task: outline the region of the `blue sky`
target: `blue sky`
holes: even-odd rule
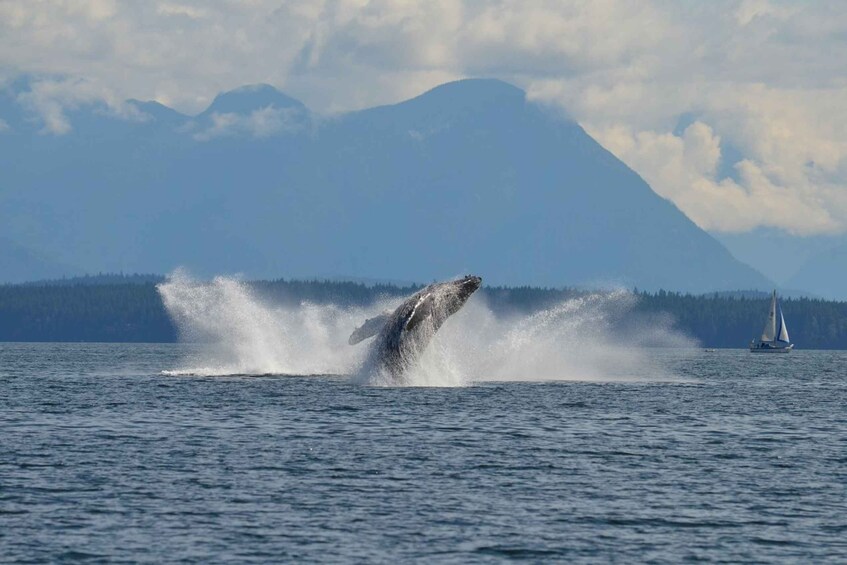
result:
[[[188,113],[201,112],[218,92],[253,83],[269,83],[304,102],[315,111],[331,113],[400,101],[449,80],[472,76],[498,77],[526,89],[530,97],[562,107],[604,145],[644,177],[658,193],[674,202],[699,225],[714,232],[743,232],[758,227],[775,227],[797,235],[839,234],[847,230],[847,5],[836,2],[780,2],[764,0],[699,2],[651,1],[332,1],[328,0],[266,1],[53,1],[5,0],[0,3],[0,84],[24,73],[40,78],[19,102],[41,117],[45,135],[63,135],[73,128],[66,110],[91,101],[104,100],[116,115],[132,120],[134,108],[123,103],[126,98],[154,99]],[[0,135],[9,127],[0,115]]]

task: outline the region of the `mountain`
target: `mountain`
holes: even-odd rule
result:
[[[228,113],[239,114],[248,114],[259,109],[270,107],[281,108],[296,108],[305,110],[305,106],[301,102],[278,91],[272,86],[263,84],[244,86],[229,92],[219,94],[212,103],[199,117],[214,114],[224,114]]]
[[[135,107],[146,119],[157,126],[177,126],[186,122],[187,116],[160,103],[155,101],[142,101],[131,99],[126,102]]]
[[[844,283],[847,279],[847,243],[827,249],[811,256],[797,272],[787,283],[790,287],[806,289],[817,295],[829,299],[847,301],[847,288]]]
[[[74,129],[62,136],[44,135],[31,116],[14,122],[31,125],[0,133],[0,168],[5,171],[0,198],[0,233],[91,271],[164,272],[182,264],[200,275],[237,271],[252,277],[341,277],[428,281],[474,271],[491,284],[576,285],[621,285],[697,292],[773,287],[764,276],[733,258],[721,244],[699,228],[576,124],[544,106],[527,101],[523,91],[497,80],[464,80],[440,86],[412,100],[328,118],[313,115],[303,104],[263,84],[220,94],[206,111],[189,118],[155,103],[133,102],[144,119],[122,120],[97,107],[79,107],[68,117]]]
[[[750,265],[781,285],[789,284],[798,272],[811,257],[847,243],[847,238],[841,235],[794,236],[776,228],[759,227],[748,232],[735,234],[729,233],[719,233],[713,234],[734,256],[743,262]]]
[[[782,295],[805,296],[847,301],[847,235],[794,236],[773,228],[758,228],[747,233],[739,234],[715,234],[716,238],[727,247],[734,256],[757,269],[777,282]]]
[[[72,267],[50,259],[7,239],[0,238],[0,271],[3,283],[14,283],[37,279],[43,279],[57,277],[68,274],[74,274],[78,271]]]

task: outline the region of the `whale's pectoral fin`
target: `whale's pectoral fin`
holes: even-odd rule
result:
[[[408,331],[412,331],[422,322],[430,316],[431,316],[435,300],[432,294],[428,294],[420,298],[420,299],[415,306],[405,325],[405,329]]]
[[[373,318],[368,319],[350,335],[348,342],[350,345],[354,345],[379,333],[391,316],[391,312],[386,312]]]

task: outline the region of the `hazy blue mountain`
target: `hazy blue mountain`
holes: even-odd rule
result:
[[[148,121],[153,125],[158,127],[165,126],[177,126],[185,123],[188,118],[187,116],[160,103],[155,101],[141,101],[132,99],[127,102],[134,106],[145,116],[141,121]]]
[[[2,276],[0,283],[14,283],[37,279],[53,278],[65,275],[71,275],[77,273],[77,269],[50,259],[5,238],[0,238],[0,272]]]
[[[491,284],[578,285],[618,284],[689,291],[771,288],[772,282],[732,257],[722,245],[687,219],[674,205],[656,195],[642,179],[592,139],[579,125],[527,100],[521,90],[496,80],[467,80],[444,85],[409,101],[329,118],[315,117],[300,103],[267,86],[246,87],[218,96],[207,111],[190,118],[157,104],[134,102],[144,119],[120,120],[97,106],[81,107],[69,115],[74,130],[63,136],[44,135],[30,116],[30,130],[0,134],[0,233],[90,271],[165,272],[181,264],[202,275],[236,271],[252,277],[339,277],[428,281],[474,271]]]
[[[29,89],[29,79],[25,76],[21,76],[4,87],[0,83],[0,118],[6,126],[5,128],[0,128],[0,141],[3,137],[7,137],[11,132],[24,130],[30,124],[26,124],[25,115],[22,111],[21,105],[17,98],[19,93]]]
[[[222,114],[226,113],[243,114],[248,114],[256,110],[268,107],[287,108],[292,107],[305,110],[305,106],[299,101],[280,92],[270,85],[260,84],[245,86],[229,92],[219,94],[212,103],[199,117],[215,113]]]
[[[815,294],[828,299],[841,300],[847,300],[847,242],[838,246],[829,248],[810,257],[797,272],[787,283],[791,287],[807,289]]]
[[[793,236],[781,230],[773,228],[757,228],[749,232],[734,234],[715,233],[714,237],[724,244],[735,257],[755,268],[782,286],[793,284],[794,277],[811,257],[847,243],[845,236],[809,236],[805,237]]]

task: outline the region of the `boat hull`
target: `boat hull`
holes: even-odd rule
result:
[[[750,352],[755,353],[787,353],[794,349],[794,344],[789,344],[784,346],[780,345],[772,345],[765,343],[759,343],[753,344],[749,347]]]

